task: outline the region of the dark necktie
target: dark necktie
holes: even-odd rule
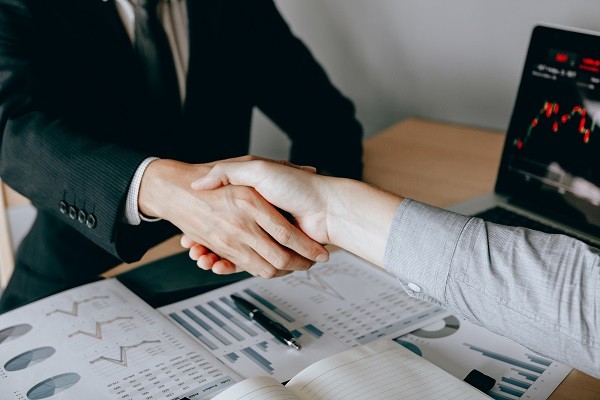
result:
[[[138,56],[151,100],[155,108],[154,112],[159,113],[158,118],[168,120],[181,114],[181,102],[177,78],[172,54],[167,37],[158,17],[157,7],[160,0],[131,0],[134,7],[134,48]]]

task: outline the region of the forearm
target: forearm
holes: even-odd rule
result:
[[[331,243],[347,250],[379,266],[384,267],[384,254],[388,236],[395,213],[403,198],[375,188],[367,184],[349,179],[321,178],[325,180],[321,186],[328,188],[325,202],[327,209],[327,223],[328,235]]]
[[[4,128],[0,158],[0,172],[4,180],[13,188],[30,199],[35,206],[49,212],[113,255],[123,258],[116,248],[117,229],[122,222],[124,198],[135,169],[146,156],[140,152],[130,150],[116,144],[105,143],[91,138],[71,126],[63,120],[51,119],[40,111],[32,111],[18,116],[13,116]],[[73,219],[68,212],[64,214],[61,202],[65,202],[77,212],[81,211],[94,218],[95,223],[87,224],[85,219],[79,219],[79,214]]]
[[[62,221],[108,252],[120,258],[135,258],[141,256],[140,252],[126,242],[122,247],[128,255],[119,254],[117,243],[122,222],[124,198],[135,169],[148,154],[134,150],[115,139],[124,136],[123,128],[117,123],[100,125],[92,119],[83,118],[78,111],[62,103],[51,89],[42,71],[46,70],[46,65],[39,65],[37,56],[36,30],[30,8],[31,2],[0,1],[0,174],[9,185],[30,199],[36,207],[45,211]],[[138,132],[126,132],[134,136]]]
[[[596,316],[600,303],[600,278],[598,250],[590,248],[577,240],[561,235],[550,235],[525,229],[502,226],[456,214],[407,199],[398,210],[390,231],[386,252],[385,267],[398,278],[409,294],[418,298],[434,302],[469,320],[516,341],[537,352],[575,367],[596,376],[600,375],[600,324]]]

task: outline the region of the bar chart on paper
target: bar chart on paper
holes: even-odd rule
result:
[[[159,309],[216,356],[242,376],[270,375],[281,381],[287,380],[307,366],[329,355],[384,337],[394,337],[414,330],[446,315],[444,310],[433,305],[407,296],[397,281],[386,273],[345,252],[332,253],[330,261],[314,267],[306,272],[298,272],[282,278],[271,280],[253,278]],[[242,297],[260,308],[273,319],[287,327],[300,341],[303,350],[297,351],[284,345],[238,310],[230,298],[232,294]]]
[[[471,370],[475,369],[495,379],[496,385],[485,394],[496,400],[537,399],[547,399],[572,369],[569,367],[537,355],[516,343],[463,320],[459,320],[454,316],[449,316],[435,323],[393,340],[435,364],[460,379],[464,379]]]

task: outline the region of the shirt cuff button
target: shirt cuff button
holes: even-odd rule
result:
[[[417,292],[421,292],[421,288],[417,285],[416,284],[411,282],[412,283],[408,283],[407,287],[414,292],[419,293]]]

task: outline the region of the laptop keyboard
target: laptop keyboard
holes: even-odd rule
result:
[[[600,247],[599,243],[595,243],[588,239],[576,236],[572,234],[524,216],[501,207],[498,206],[474,215],[487,221],[504,225],[527,228],[551,234],[564,234],[575,238],[593,247]]]

